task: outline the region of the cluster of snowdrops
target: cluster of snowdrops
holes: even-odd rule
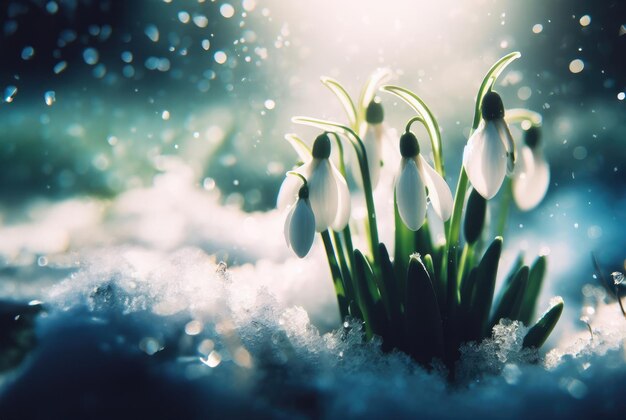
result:
[[[439,359],[453,372],[461,344],[490,336],[493,327],[504,318],[532,325],[524,338],[524,347],[531,349],[540,347],[553,329],[563,309],[562,300],[558,300],[535,322],[536,303],[546,270],[546,257],[541,255],[528,266],[521,255],[514,264],[495,300],[495,285],[508,209],[514,201],[521,210],[530,210],[541,201],[549,186],[549,168],[543,156],[540,140],[541,115],[526,109],[505,109],[500,96],[492,89],[499,75],[520,53],[514,52],[503,57],[490,68],[481,84],[477,95],[471,134],[463,152],[463,161],[454,197],[445,179],[440,130],[433,113],[419,96],[405,88],[385,84],[391,73],[383,68],[372,75],[363,89],[356,105],[340,83],[330,78],[322,78],[322,82],[340,99],[348,118],[346,124],[306,117],[293,117],[294,122],[322,129],[311,148],[293,133],[285,136],[298,153],[301,164],[288,173],[278,195],[278,207],[286,212],[284,235],[288,245],[300,258],[307,255],[318,231],[324,243],[341,315],[362,320],[367,338],[379,336],[385,349],[401,349],[425,366]],[[390,140],[382,105],[376,95],[379,91],[394,95],[407,103],[417,114],[408,121],[398,143],[400,161],[394,181],[394,202],[395,224],[393,256],[379,240],[373,192],[380,179],[383,143]],[[368,249],[364,251],[354,248],[350,224],[351,196],[346,179],[344,145],[353,146],[356,156],[356,167],[351,171],[365,198],[367,216],[361,229],[367,237]],[[420,142],[411,130],[413,124],[422,124],[429,135],[433,166],[421,152]],[[443,222],[445,241],[433,241],[427,215],[429,202],[435,216]],[[504,190],[497,198],[498,222],[487,228],[486,214],[500,188]],[[521,124],[524,142],[514,142],[508,124]],[[333,162],[330,154],[334,145],[338,158]]]

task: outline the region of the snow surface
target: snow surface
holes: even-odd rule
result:
[[[551,346],[538,353],[520,349],[526,327],[504,319],[495,329],[492,339],[464,346],[455,385],[446,382],[446,372],[436,364],[428,372],[401,353],[382,353],[379,341],[364,343],[359,324],[340,321],[326,263],[319,242],[305,260],[296,259],[282,242],[282,215],[276,211],[252,214],[219,204],[219,193],[195,188],[186,167],[173,163],[172,169],[156,179],[153,187],[128,191],[110,202],[87,199],[33,205],[24,221],[0,228],[2,258],[13,271],[2,283],[2,295],[22,300],[41,299],[47,311],[37,319],[38,346],[21,367],[3,376],[0,383],[0,418],[71,418],[96,413],[100,417],[120,416],[203,418],[213,415],[272,417],[372,418],[383,417],[470,418],[582,417],[589,416],[620,417],[626,408],[622,387],[626,384],[626,323],[616,303],[606,304],[606,295],[590,285],[585,292],[585,306],[593,334],[579,321],[570,321]],[[235,261],[229,268],[221,259]]]

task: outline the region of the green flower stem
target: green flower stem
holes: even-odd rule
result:
[[[468,268],[472,266],[472,262],[474,253],[474,244],[465,243],[462,252],[458,267],[457,282],[457,286],[460,287],[463,277],[468,273]]]
[[[445,179],[445,175],[444,164],[442,154],[442,145],[440,129],[434,115],[422,99],[413,92],[407,89],[397,86],[391,85],[387,85],[380,88],[382,90],[397,96],[406,102],[421,118],[428,132],[430,138],[435,166],[436,171]]]
[[[506,176],[502,190],[502,198],[500,203],[499,214],[496,230],[496,236],[504,236],[505,231],[509,212],[512,202],[512,182],[510,178]]]
[[[425,120],[420,116],[414,116],[408,121],[405,128],[405,132],[409,132],[412,124],[415,122],[420,122],[428,131],[428,125],[427,125]]]
[[[348,303],[346,298],[342,275],[337,260],[330,235],[327,229],[320,233],[323,241],[334,285],[340,311],[342,321],[349,315],[348,308]]]
[[[363,180],[363,186],[368,216],[369,236],[369,243],[375,267],[379,267],[379,259],[378,246],[379,242],[376,215],[373,197],[373,192],[371,183],[365,146],[356,132],[347,126],[333,122],[307,117],[293,117],[292,121],[296,123],[308,125],[332,132],[335,132],[342,135],[350,141],[356,152]]]
[[[533,126],[540,126],[542,123],[542,117],[539,113],[527,109],[519,108],[515,108],[511,109],[507,109],[505,115],[505,121],[509,124],[518,123],[522,123],[526,121],[530,122]]]
[[[343,242],[345,246],[345,251],[350,268],[354,267],[354,252],[350,228],[348,224],[345,228],[342,233],[343,237]],[[347,173],[345,163],[343,146],[340,139],[339,135],[335,132],[330,132],[335,139],[337,146],[339,158],[339,172],[343,175],[344,179],[347,179]]]
[[[353,300],[355,295],[353,286],[352,282],[353,282],[348,263],[349,258],[347,255],[345,247],[341,237],[338,232],[332,231],[332,237],[335,248],[337,250],[336,257],[337,255],[342,276],[344,289],[345,289],[345,294],[349,304],[351,300]]]

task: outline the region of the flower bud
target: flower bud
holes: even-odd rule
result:
[[[369,104],[366,110],[366,120],[368,124],[379,124],[383,122],[384,116],[383,108],[380,102],[372,100]]]
[[[487,200],[483,197],[474,189],[472,189],[467,204],[464,225],[464,231],[465,239],[468,244],[473,244],[478,240],[485,224],[486,204]]]
[[[313,158],[318,159],[327,159],[330,157],[331,149],[331,142],[329,138],[327,133],[323,133],[315,139],[313,146],[312,153]]]
[[[531,126],[525,133],[524,140],[525,144],[531,149],[535,149],[539,144],[541,140],[541,131],[539,127],[535,126]]]
[[[502,100],[499,94],[493,91],[489,91],[482,99],[481,112],[484,120],[493,120],[500,119],[504,118],[504,108]]]
[[[417,156],[420,152],[419,144],[415,135],[411,132],[405,132],[400,139],[400,150],[402,157],[407,158],[413,158]]]

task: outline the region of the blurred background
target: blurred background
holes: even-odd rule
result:
[[[56,230],[15,230],[38,221],[47,208],[72,199],[96,203],[106,220],[107,206],[127,191],[153,187],[168,170],[182,172],[195,190],[211,192],[223,206],[253,212],[272,210],[284,173],[296,162],[296,155],[283,139],[286,132],[296,132],[310,142],[317,132],[291,124],[291,115],[303,115],[346,121],[339,103],[318,80],[323,74],[340,80],[354,97],[370,74],[378,67],[389,67],[394,73],[393,83],[412,89],[429,104],[441,124],[449,184],[453,186],[471,123],[475,95],[485,71],[501,56],[517,49],[523,56],[507,69],[496,87],[508,108],[524,107],[540,112],[544,118],[543,139],[552,174],[549,192],[539,208],[529,213],[513,212],[509,229],[512,248],[527,249],[529,256],[550,252],[554,293],[580,298],[580,285],[593,281],[590,253],[595,252],[606,271],[624,270],[626,207],[626,59],[626,4],[622,1],[531,0],[412,1],[252,0],[235,1],[177,0],[97,1],[93,0],[2,0],[0,8],[0,92],[0,238],[5,277],[13,276],[12,266],[46,267],[48,254],[110,240],[106,236],[122,223],[117,219],[94,239],[89,224],[73,223],[82,233],[68,239]],[[389,96],[381,95],[389,126],[399,129],[412,114],[408,108]],[[156,236],[173,229],[168,218],[156,218],[144,227]],[[75,219],[77,208],[60,209],[59,220]],[[233,254],[227,245],[206,250]],[[182,205],[194,206],[194,202],[171,196]],[[4,288],[4,296],[16,288]]]

